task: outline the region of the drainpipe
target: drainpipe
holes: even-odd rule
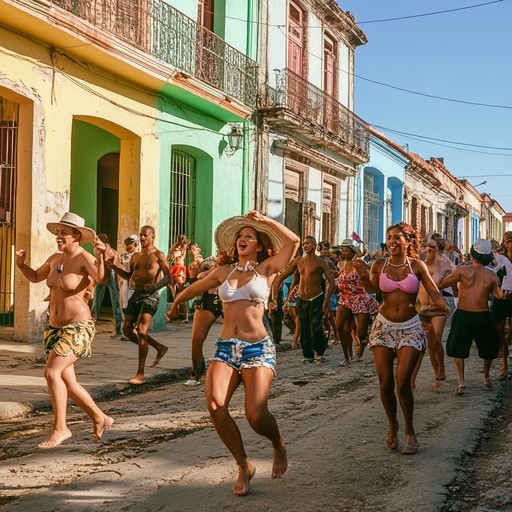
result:
[[[247,6],[247,27],[246,50],[246,55],[250,57],[251,59],[256,60],[252,54],[252,50],[253,46],[252,42],[253,34],[253,1],[249,0]],[[256,19],[260,19],[257,16]]]
[[[249,167],[249,139],[250,121],[244,120],[242,124],[243,132],[242,179],[241,215],[245,214],[248,210],[249,196],[249,185],[251,182],[251,170]],[[253,11],[257,11],[258,1],[254,4],[253,0],[249,0],[247,4],[247,21],[246,54],[250,59],[256,60],[253,54],[253,32],[254,28],[252,22],[254,18]],[[255,19],[259,19],[257,15]]]
[[[244,215],[248,210],[248,195],[249,193],[248,186],[251,182],[251,172],[248,165],[249,161],[249,149],[248,145],[249,139],[249,123],[245,120],[242,125],[243,134],[242,163],[242,179],[241,194],[242,192],[241,201],[241,214]]]

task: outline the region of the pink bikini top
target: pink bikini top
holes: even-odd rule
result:
[[[420,284],[419,280],[412,270],[410,263],[409,258],[405,258],[411,272],[401,281],[395,281],[389,278],[384,271],[385,267],[389,264],[389,258],[387,258],[382,269],[379,279],[379,286],[382,292],[388,293],[398,289],[410,294],[414,294],[418,292]]]

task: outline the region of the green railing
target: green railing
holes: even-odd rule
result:
[[[129,43],[155,58],[222,91],[227,96],[236,99],[249,106],[254,106],[256,102],[258,67],[257,63],[193,20],[162,0],[64,0],[51,0],[51,2],[97,28],[107,31],[117,38]]]
[[[364,156],[369,155],[369,129],[367,124],[360,118],[337,100],[289,69],[276,70],[276,88],[268,86],[266,95],[263,99],[262,109],[285,109],[314,126],[319,127],[327,134],[331,134],[340,140],[353,146]]]

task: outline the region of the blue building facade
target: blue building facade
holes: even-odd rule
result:
[[[405,177],[405,170],[409,160],[405,150],[374,130],[370,128],[370,160],[360,168],[355,180],[355,189],[354,193],[355,201],[354,229],[367,244],[370,252],[378,251],[381,243],[385,242],[385,232],[387,227],[403,220],[403,204]]]

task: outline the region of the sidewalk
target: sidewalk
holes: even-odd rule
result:
[[[44,377],[44,361],[42,343],[9,342],[0,340],[0,421],[27,415],[35,411],[50,408],[50,402]],[[97,331],[92,348],[92,357],[79,360],[75,367],[78,380],[91,394],[96,399],[103,399],[134,387],[126,382],[135,375],[137,369],[138,353],[137,346],[130,342],[110,337],[114,332],[113,322],[101,318],[97,325]],[[169,350],[157,367],[146,366],[145,375],[147,383],[168,382],[187,379],[191,368],[191,323],[174,322],[167,324],[166,330],[150,333],[156,340],[168,346]],[[205,357],[211,357],[213,353],[213,342],[221,328],[221,324],[215,323],[204,345]],[[151,365],[156,352],[150,347],[146,364]]]

